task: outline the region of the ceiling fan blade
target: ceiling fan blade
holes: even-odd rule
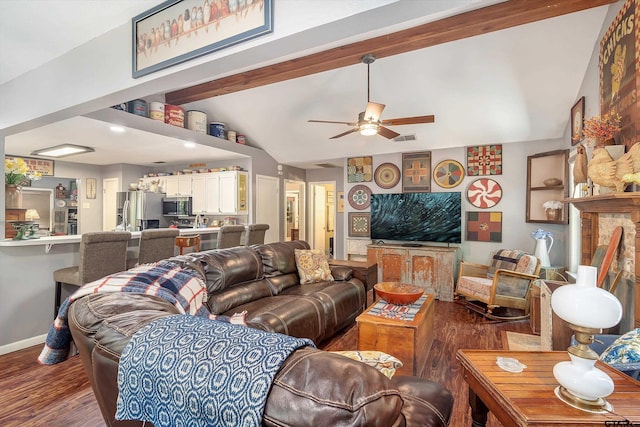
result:
[[[434,115],[427,115],[425,116],[421,116],[400,118],[383,120],[382,119],[381,124],[389,126],[402,125],[413,124],[430,123],[434,123],[435,119]]]
[[[367,105],[364,116],[364,119],[367,120],[378,121],[386,105],[373,102],[368,102]]]
[[[400,135],[400,134],[390,129],[386,128],[382,126],[379,126],[378,133],[380,135],[386,138],[391,139],[392,139]]]
[[[354,128],[342,133],[334,136],[329,139],[336,139],[344,136],[357,131],[358,129],[359,128]]]
[[[335,121],[313,120],[308,120],[308,122],[321,123],[327,123],[340,124],[344,124],[352,126],[354,126],[358,123],[351,122]]]

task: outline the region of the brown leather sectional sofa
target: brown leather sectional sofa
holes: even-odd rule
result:
[[[198,270],[207,284],[208,297],[207,304],[212,313],[230,315],[244,311],[249,327],[311,339],[318,344],[354,322],[365,306],[365,291],[361,281],[350,279],[350,271],[342,267],[331,271],[338,280],[300,286],[293,250],[309,248],[306,242],[296,241],[204,252],[176,257],[171,260]],[[442,426],[448,425],[454,399],[449,391],[434,382],[413,377],[396,377],[389,379],[370,366],[330,352],[305,347],[292,352],[274,379],[267,401],[263,417],[263,426]],[[177,309],[167,301],[151,295],[120,293],[106,293],[87,296],[74,302],[69,308],[69,325],[107,426],[143,426],[139,421],[116,421],[114,417],[118,392],[117,378],[119,357],[134,333],[152,321],[164,316],[178,314]]]

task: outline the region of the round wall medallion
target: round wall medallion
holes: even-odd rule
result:
[[[374,176],[374,180],[379,187],[384,189],[388,189],[392,188],[398,184],[400,179],[400,170],[395,164],[391,163],[383,163],[376,168]]]
[[[460,184],[465,175],[463,166],[458,162],[454,160],[443,160],[434,168],[433,177],[434,181],[440,186],[444,188],[453,188]]]
[[[467,190],[467,199],[474,207],[481,208],[490,208],[499,203],[502,197],[502,189],[499,183],[492,179],[482,178],[474,181],[470,184]]]
[[[355,185],[349,192],[348,197],[348,201],[351,207],[358,210],[362,210],[366,209],[370,206],[371,198],[371,190],[367,186],[363,185]]]

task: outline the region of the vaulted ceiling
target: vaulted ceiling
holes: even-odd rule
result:
[[[516,1],[497,4],[491,7],[510,6],[513,14],[491,15],[488,8],[474,10],[465,23],[462,13],[430,24],[414,33],[360,40],[332,51],[301,57],[290,63],[281,64],[167,94],[167,99],[186,108],[208,112],[209,119],[226,123],[227,127],[247,136],[249,143],[265,150],[280,163],[308,167],[350,156],[445,148],[496,142],[507,143],[561,138],[567,126],[570,107],[580,95],[579,90],[606,14],[607,6],[579,10],[585,7],[609,2],[567,0],[556,4],[579,11],[545,19],[558,13],[551,2],[536,10],[530,2]],[[370,100],[386,105],[382,119],[435,114],[435,123],[392,127],[399,134],[415,136],[415,141],[396,142],[377,135],[368,137],[354,133],[338,139],[328,139],[349,129],[347,125],[308,123],[309,119],[353,122],[367,103],[367,67],[358,60],[364,53],[375,53],[379,58],[371,66]],[[55,137],[67,143],[69,138],[97,141],[89,125],[70,120],[6,137],[6,153],[28,155],[29,150],[55,144]],[[154,150],[144,151],[145,141],[154,139],[154,134],[138,133],[133,128],[131,137],[139,141],[140,153],[127,156],[126,163],[149,164]],[[86,156],[80,162],[100,164],[121,163],[123,158],[116,150],[110,155],[108,137],[99,156]],[[135,11],[128,1],[108,1],[128,18],[160,2],[146,1]],[[0,37],[3,47],[14,45],[4,37],[8,29],[3,26],[8,6],[23,2],[6,0],[0,3]],[[177,163],[189,162],[178,149],[172,159]],[[30,36],[45,45],[47,36],[34,31]],[[52,7],[32,12],[42,17]],[[495,2],[490,2],[473,2],[478,8]],[[5,64],[6,52],[0,52],[0,63]],[[49,28],[46,23],[35,27],[43,30]],[[52,3],[84,4],[73,1],[56,2]],[[21,16],[34,16],[23,10]]]

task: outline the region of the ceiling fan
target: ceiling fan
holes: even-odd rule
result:
[[[345,124],[353,127],[352,129],[334,136],[329,139],[334,139],[339,138],[354,132],[358,132],[366,136],[378,134],[389,139],[399,136],[400,134],[384,126],[391,126],[412,124],[433,123],[435,120],[434,115],[410,117],[381,120],[380,117],[386,105],[378,103],[371,102],[369,98],[370,94],[370,64],[377,60],[374,54],[366,54],[360,60],[367,65],[367,105],[365,111],[359,113],[357,122],[328,121],[320,120],[308,120],[308,122],[321,123],[326,123]]]

